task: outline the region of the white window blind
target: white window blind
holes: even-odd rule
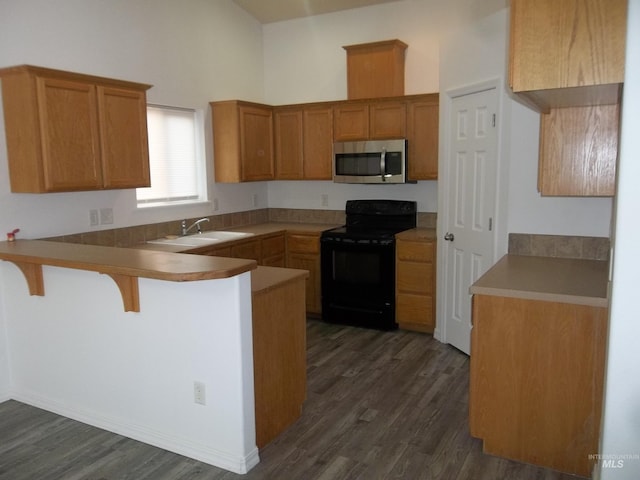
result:
[[[151,187],[137,188],[137,199],[138,207],[145,207],[205,201],[204,168],[197,127],[196,110],[150,105],[147,109]]]

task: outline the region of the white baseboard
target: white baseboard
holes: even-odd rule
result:
[[[120,418],[114,418],[85,409],[70,408],[65,405],[47,398],[32,394],[14,392],[7,400],[11,399],[64,416],[71,419],[124,436],[157,447],[239,474],[245,474],[259,463],[259,453],[257,447],[244,456],[237,456],[211,448],[206,445],[192,441],[187,438],[178,438],[142,425],[137,425]]]

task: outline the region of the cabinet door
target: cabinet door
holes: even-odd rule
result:
[[[332,180],[333,140],[333,108],[329,106],[318,108],[308,108],[304,110],[304,131],[303,135],[304,143],[304,178],[310,180]]]
[[[617,154],[619,105],[598,105],[592,106],[552,109],[550,113],[541,116],[538,188],[541,194],[547,196],[615,196],[616,161]]]
[[[37,90],[45,189],[47,191],[65,191],[98,189],[102,187],[102,174],[99,139],[98,112],[95,85],[67,80],[45,78],[39,77],[37,81]]]
[[[262,265],[278,267],[285,267],[285,255],[286,251],[285,244],[285,236],[283,233],[261,239],[261,255],[260,264]]]
[[[438,178],[438,148],[439,126],[439,104],[437,95],[433,95],[431,99],[415,100],[409,101],[407,108],[408,171],[409,180],[434,180]]]
[[[509,81],[514,92],[619,83],[624,82],[624,62],[627,0],[511,0],[510,62]]]
[[[272,113],[271,108],[264,108],[243,105],[239,107],[240,124],[242,175],[242,179],[246,181],[267,180],[274,180],[274,168],[272,138],[273,140]]]
[[[261,258],[261,247],[260,240],[253,240],[246,242],[240,242],[231,246],[231,256],[234,258],[251,259],[255,260],[259,262]]]
[[[370,114],[370,131],[369,138],[374,139],[406,138],[406,107],[404,102],[398,101],[388,102],[377,102],[370,104],[369,108]]]
[[[287,259],[287,267],[290,268],[300,269],[309,271],[309,276],[306,280],[306,312],[317,314],[321,313],[321,304],[320,287],[321,283],[320,276],[320,260],[319,255],[315,254],[289,253]]]
[[[287,179],[302,179],[303,175],[303,112],[299,109],[286,109],[278,110],[276,109],[274,113],[275,155],[275,169],[276,179],[282,180]]]
[[[321,281],[320,258],[320,248],[319,233],[305,234],[287,234],[287,267],[301,269],[309,271],[309,276],[306,280],[306,309],[308,313],[321,314]]]
[[[99,87],[97,91],[100,116],[100,139],[104,188],[130,188],[150,186],[149,162],[146,113],[146,92],[113,88]]]
[[[369,135],[369,106],[365,103],[358,103],[354,104],[346,103],[334,107],[334,141],[344,141],[367,140]]]

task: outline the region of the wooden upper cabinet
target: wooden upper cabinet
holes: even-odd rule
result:
[[[624,70],[627,0],[511,0],[510,58],[509,81],[512,89],[531,106],[541,112],[538,188],[542,195],[565,196],[611,196],[615,194],[615,184],[620,101]]]
[[[601,85],[622,83],[624,79],[624,66],[627,0],[511,0],[510,73],[510,85],[515,92]]]
[[[330,180],[332,176],[333,111],[331,105],[304,105],[281,107],[274,107],[274,120],[276,179],[283,180],[291,179],[296,180]]]
[[[408,155],[408,179],[413,180],[436,180],[438,175],[439,129],[439,95],[435,93],[407,99],[407,133]]]
[[[303,148],[304,162],[303,160],[304,173],[303,178],[311,180],[332,180],[333,132],[333,108],[328,105],[306,107],[303,112]]]
[[[374,139],[406,138],[406,105],[402,98],[391,100],[373,100],[352,102],[348,101],[340,103],[334,107],[334,141],[356,141]]]
[[[1,76],[11,191],[35,193],[141,187],[150,186],[146,113],[146,90],[151,86],[30,66],[19,66],[0,70]]]
[[[302,108],[298,107],[280,109],[277,106],[274,110],[274,136],[275,158],[275,169],[276,179],[280,180],[293,179],[293,180],[302,179],[303,175],[303,115]]]
[[[381,139],[406,138],[406,106],[404,101],[400,100],[394,101],[378,101],[372,102],[369,106],[369,139]]]
[[[150,185],[149,161],[140,161],[141,158],[148,158],[146,98],[145,92],[100,86],[97,91],[100,116],[100,126],[101,152],[103,172],[103,182],[106,188],[131,188]]]
[[[590,106],[552,109],[550,113],[541,115],[540,149],[539,164],[538,189],[543,196],[615,196],[616,160],[617,156],[619,105]]]
[[[360,99],[399,96],[404,95],[405,65],[405,51],[408,45],[398,40],[388,40],[379,42],[347,46],[343,47],[347,53],[347,69],[348,99]]]
[[[265,105],[235,100],[229,101],[211,102],[213,129],[215,176],[216,182],[231,183],[249,181],[270,180],[274,179],[273,130],[273,118],[272,107]]]
[[[241,151],[243,179],[248,181],[259,180],[269,180],[274,179],[272,111],[270,107],[254,106],[240,106],[240,123]]]
[[[335,141],[352,141],[367,140],[369,137],[369,107],[368,103],[360,102],[347,102],[338,103],[334,108],[334,126],[333,133]]]

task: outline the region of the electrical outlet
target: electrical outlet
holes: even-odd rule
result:
[[[194,381],[194,403],[200,404],[202,405],[206,405],[206,388],[204,383],[196,381]]]
[[[218,211],[219,209],[219,202],[218,198],[214,198],[213,201],[213,209],[214,211]]]
[[[99,225],[99,221],[98,210],[96,209],[91,209],[89,212],[89,225],[92,226],[97,226]]]
[[[253,194],[253,206],[256,207],[258,206],[258,194]]]
[[[329,205],[329,201],[328,194],[321,194],[321,206],[324,207],[328,207]]]
[[[104,225],[107,224],[113,224],[114,220],[113,215],[113,209],[111,208],[101,208],[100,211],[100,224]]]

